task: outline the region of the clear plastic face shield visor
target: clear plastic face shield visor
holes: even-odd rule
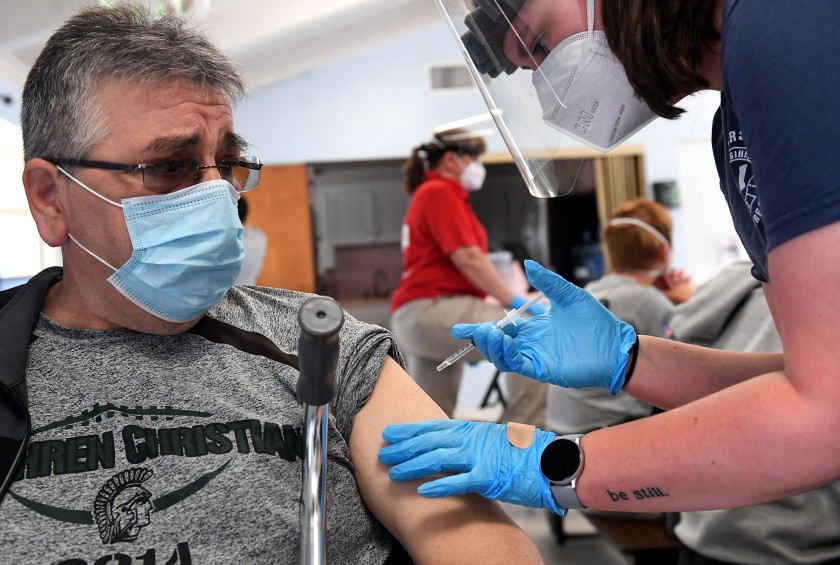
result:
[[[572,191],[577,177],[568,173],[580,167],[569,167],[569,149],[581,149],[581,144],[606,153],[654,119],[654,113],[635,96],[622,67],[610,51],[603,31],[594,29],[595,15],[594,0],[586,0],[586,15],[575,0],[434,0],[456,40],[467,65],[513,158],[531,194],[543,198],[565,195]]]

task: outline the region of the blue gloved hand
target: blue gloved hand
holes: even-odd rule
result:
[[[525,449],[517,448],[507,440],[507,425],[450,420],[434,420],[420,423],[389,425],[383,431],[383,439],[392,444],[381,449],[379,453],[379,461],[392,466],[388,474],[393,481],[406,481],[444,472],[457,473],[422,484],[417,490],[422,497],[434,498],[471,493],[476,493],[491,499],[537,508],[547,508],[560,515],[565,515],[566,510],[556,504],[548,482],[540,470],[540,457],[545,447],[555,439],[555,434],[535,429],[534,441]]]
[[[492,323],[454,325],[451,331],[453,337],[467,340],[472,339],[483,356],[503,372],[514,372],[542,381],[570,388],[602,387],[614,395],[623,387],[630,351],[637,337],[632,327],[614,316],[590,294],[530,260],[525,260],[527,278],[533,286],[542,291],[551,302],[549,313],[522,320],[515,325],[511,324],[502,329],[494,329]]]
[[[533,315],[540,315],[548,312],[548,308],[539,302],[536,302],[526,309],[526,311]],[[515,295],[512,300],[510,306],[511,309],[515,310],[521,307],[527,303],[529,299],[519,296],[520,295]]]

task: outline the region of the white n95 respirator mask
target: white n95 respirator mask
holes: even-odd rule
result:
[[[588,31],[571,36],[556,46],[533,73],[532,79],[543,113],[543,119],[548,125],[593,148],[606,152],[614,148],[652,121],[656,116],[645,103],[636,96],[622,66],[610,49],[604,31],[593,31],[594,15],[594,2],[587,1]]]
[[[468,191],[476,191],[482,188],[486,175],[486,170],[482,163],[476,160],[473,160],[464,167],[459,180],[463,187]]]

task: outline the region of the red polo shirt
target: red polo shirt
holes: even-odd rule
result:
[[[467,246],[478,246],[485,254],[489,250],[486,231],[472,210],[467,192],[460,183],[435,172],[428,172],[425,180],[412,195],[402,228],[403,273],[400,283],[392,296],[391,312],[412,300],[445,296],[469,295],[482,298],[486,295],[460,272],[449,257],[456,249]]]

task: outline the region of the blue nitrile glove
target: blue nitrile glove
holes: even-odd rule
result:
[[[491,499],[537,508],[547,508],[560,515],[565,515],[566,509],[558,506],[550,490],[549,483],[540,470],[540,458],[544,448],[556,438],[555,434],[536,429],[533,443],[526,449],[517,448],[507,440],[507,425],[441,419],[418,423],[389,425],[383,431],[383,439],[392,444],[380,449],[379,460],[388,465],[394,465],[389,472],[390,479],[400,482],[444,472],[457,473],[422,484],[417,490],[420,495],[429,498],[476,493]]]
[[[550,301],[551,307],[547,314],[531,317],[501,329],[494,329],[492,323],[454,325],[451,331],[453,337],[467,340],[472,339],[482,355],[503,372],[514,372],[542,381],[570,388],[602,387],[614,395],[623,387],[630,350],[637,337],[632,327],[614,316],[590,294],[534,262],[526,259],[525,266],[528,279],[533,286],[543,292]]]
[[[526,309],[526,311],[533,315],[540,315],[548,312],[548,308],[539,302],[536,302]],[[529,300],[518,295],[515,295],[512,300],[510,306],[511,309],[515,310],[521,307],[527,303]]]

